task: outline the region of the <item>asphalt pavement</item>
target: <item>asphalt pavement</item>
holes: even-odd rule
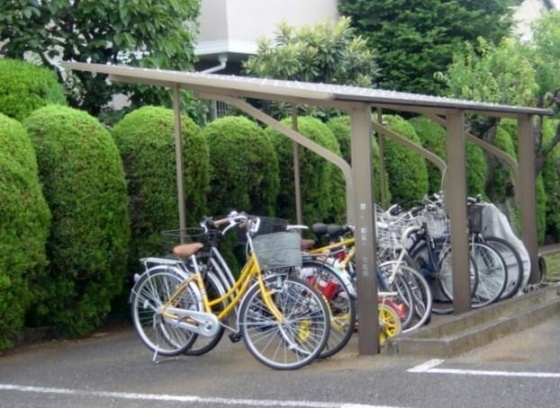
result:
[[[154,362],[151,354],[140,342],[129,325],[101,329],[86,339],[49,341],[20,347],[0,355],[0,408],[54,408],[207,407],[256,407],[360,408],[387,407],[397,408],[480,407],[504,408],[553,407],[560,405],[560,316],[554,316],[542,324],[502,338],[489,345],[447,360],[435,360],[420,356],[396,356],[383,353],[373,356],[358,355],[358,333],[345,349],[331,359],[319,361],[297,371],[275,371],[257,362],[245,348],[243,342],[231,343],[226,335],[220,345],[207,355],[196,357],[183,356]]]

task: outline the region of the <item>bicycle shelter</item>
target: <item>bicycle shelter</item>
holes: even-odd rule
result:
[[[444,192],[450,219],[451,242],[453,249],[453,304],[456,315],[470,311],[470,284],[467,227],[467,203],[465,157],[467,135],[465,131],[465,114],[472,113],[495,117],[509,117],[517,120],[518,152],[519,159],[515,183],[515,197],[521,211],[522,239],[529,254],[531,265],[538,266],[533,120],[535,116],[552,115],[552,110],[486,103],[350,86],[309,83],[268,79],[129,67],[122,65],[108,65],[73,62],[61,62],[64,69],[84,71],[107,76],[110,81],[142,84],[172,88],[175,117],[176,156],[180,229],[186,228],[183,183],[183,166],[180,118],[179,89],[192,90],[200,98],[227,102],[337,165],[345,176],[348,220],[355,225],[357,279],[358,285],[358,312],[360,316],[360,332],[358,347],[360,354],[372,355],[379,353],[377,318],[377,284],[373,267],[376,261],[375,246],[375,218],[373,212],[371,140],[372,129],[382,133],[385,129],[372,121],[372,109],[419,113],[447,127],[447,171]],[[287,127],[246,102],[244,98],[251,98],[334,108],[344,111],[351,117],[351,147],[352,167],[337,155],[314,143],[293,129]],[[536,281],[538,272],[534,266],[530,278]]]

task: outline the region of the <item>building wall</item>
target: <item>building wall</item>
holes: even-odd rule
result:
[[[256,41],[261,36],[272,37],[282,19],[295,26],[314,24],[328,20],[336,20],[338,16],[337,7],[337,0],[283,0],[279,1],[269,0],[202,0],[201,5],[200,30],[196,52],[200,57],[217,57],[220,53],[239,54],[243,55],[254,54],[257,46]]]

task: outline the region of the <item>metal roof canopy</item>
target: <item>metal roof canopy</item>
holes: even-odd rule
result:
[[[429,117],[444,120],[448,135],[447,145],[448,167],[444,190],[450,218],[451,240],[453,248],[453,278],[454,308],[456,315],[470,310],[470,285],[467,228],[465,151],[466,143],[464,113],[474,113],[489,116],[516,118],[518,122],[518,144],[519,166],[516,181],[516,199],[521,208],[522,222],[522,238],[530,256],[532,266],[538,265],[533,126],[532,119],[533,115],[553,115],[551,110],[494,104],[357,87],[209,74],[72,62],[61,62],[63,68],[109,75],[109,80],[169,87],[173,89],[177,150],[179,214],[184,219],[184,198],[183,191],[179,101],[179,88],[190,89],[203,98],[222,100],[233,105],[336,164],[346,176],[349,213],[354,220],[356,244],[356,263],[358,274],[358,309],[360,318],[359,354],[375,354],[379,353],[377,306],[377,285],[375,274],[376,255],[374,250],[375,230],[373,210],[371,151],[372,108],[421,113]],[[351,142],[352,168],[337,156],[316,145],[292,129],[287,128],[241,99],[246,97],[337,108],[348,113],[351,119]],[[537,270],[532,269],[532,279],[536,279]]]

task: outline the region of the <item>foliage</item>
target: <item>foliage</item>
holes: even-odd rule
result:
[[[335,136],[339,144],[342,157],[351,165],[351,130],[350,119],[348,115],[344,115],[331,118],[326,124],[331,130]],[[374,200],[378,203],[382,203],[381,184],[381,170],[380,151],[379,146],[375,137],[372,137],[372,168],[374,176]],[[390,193],[388,189],[388,183],[386,182],[385,200],[390,203]]]
[[[279,189],[279,178],[278,161],[274,147],[269,139],[264,135],[264,131],[254,122],[242,116],[226,116],[213,121],[204,128],[203,133],[209,145],[210,157],[210,181],[211,187],[208,206],[211,214],[224,214],[233,209],[259,215],[274,216],[276,199]]]
[[[302,204],[302,222],[309,225],[315,222],[340,222],[342,217],[345,213],[345,196],[341,173],[334,165],[313,152],[301,147],[299,152],[300,180],[300,185]],[[272,141],[274,145],[278,156],[281,187],[276,205],[278,217],[296,221],[296,211],[293,154],[293,142],[288,138],[274,129],[269,127],[265,131]],[[312,141],[340,155],[340,148],[331,130],[317,118],[309,117],[298,117],[297,122],[298,132]],[[280,123],[291,129],[292,123],[292,118],[285,118]]]
[[[54,73],[47,69],[27,62],[16,60],[0,58],[0,82],[2,86],[0,89],[0,112],[8,116],[21,121],[25,118],[34,110],[49,104],[67,105],[63,86],[59,83]]]
[[[525,46],[515,39],[505,39],[498,45],[494,45],[479,37],[476,44],[466,43],[463,53],[456,53],[451,64],[445,73],[438,73],[437,78],[445,83],[447,96],[471,100],[515,105],[536,106],[536,94],[539,89],[535,69],[532,62],[527,53]]]
[[[140,267],[138,260],[142,257],[159,255],[164,250],[161,231],[179,229],[176,159],[174,128],[174,114],[172,110],[161,107],[147,106],[131,112],[115,125],[111,132],[120,152],[125,170],[130,202],[131,228],[131,243],[129,253],[131,276]],[[183,174],[186,216],[187,226],[196,226],[206,211],[206,195],[209,189],[209,159],[208,146],[199,127],[189,117],[181,116],[181,127],[184,170]]]
[[[379,55],[378,61],[381,71],[378,83],[381,88],[419,93],[440,94],[442,86],[433,80],[434,73],[440,71],[450,63],[452,54],[466,41],[473,41],[478,37],[483,37],[489,42],[498,43],[503,37],[508,35],[513,23],[511,6],[521,2],[517,0],[477,0],[471,1],[447,0],[342,0],[339,5],[340,14],[351,17],[358,33],[366,38],[370,47],[375,48]]]
[[[546,232],[547,240],[556,243],[560,241],[560,150],[560,146],[556,145],[549,153],[542,169],[543,186],[547,197],[546,210]],[[543,135],[544,143],[548,145],[554,137],[559,121],[557,120],[548,120],[543,123]]]
[[[355,31],[350,26],[350,19],[342,18],[335,23],[329,21],[312,26],[307,26],[296,28],[284,22],[278,25],[274,39],[260,38],[257,53],[242,65],[246,75],[296,81],[352,85],[369,87],[378,74],[378,70],[375,61],[375,53],[367,47],[366,41],[359,36],[355,35]],[[268,111],[277,118],[287,117],[290,113],[290,105],[286,103],[271,103],[266,105]],[[301,110],[302,115],[325,115],[324,111],[315,111],[313,107]]]
[[[487,162],[489,166],[488,173],[488,177],[486,185],[486,192],[489,199],[495,203],[503,203],[507,198],[511,198],[513,192],[512,188],[515,182],[515,177],[514,170],[508,165],[489,155]],[[499,126],[497,130],[492,144],[500,150],[513,158],[517,157],[514,144],[511,136],[509,132],[506,128]]]
[[[208,202],[209,215],[216,216],[225,214],[232,210],[242,211],[252,214],[264,216],[274,216],[276,211],[276,201],[280,187],[278,161],[273,144],[264,134],[264,130],[253,121],[241,116],[225,116],[210,123],[204,128],[203,133],[209,146],[210,156],[210,190]],[[231,236],[220,243],[220,250],[225,257],[230,267],[235,272],[240,270],[246,257],[245,248],[240,246],[236,247],[236,237]]]
[[[81,111],[66,107],[51,105],[35,111],[23,122],[36,148],[40,180],[43,186],[45,198],[52,213],[52,226],[47,245],[47,255],[50,262],[47,275],[40,283],[49,297],[38,304],[35,310],[37,323],[54,325],[66,333],[77,335],[83,335],[96,328],[110,311],[110,301],[121,293],[125,274],[129,235],[129,217],[127,209],[128,202],[123,167],[117,148],[109,133],[96,119]]]
[[[466,147],[466,176],[467,194],[474,196],[480,194],[484,194],[484,188],[487,176],[487,165],[485,155],[481,148],[471,141],[467,140]],[[420,116],[409,119],[409,123],[414,127],[423,147],[447,161],[447,154],[446,147],[447,133],[444,127],[424,117]],[[442,190],[442,175],[439,169],[434,165],[427,161],[427,166],[429,181],[429,191],[436,192]]]
[[[165,68],[191,71],[194,58],[193,43],[197,28],[195,22],[199,14],[199,2],[195,0],[162,0],[155,2],[151,0],[123,1],[106,0],[88,1],[46,0],[3,0],[0,4],[0,54],[10,58],[22,59],[31,57],[52,69],[59,60],[111,64],[121,63],[150,68]],[[65,79],[71,105],[86,110],[95,117],[119,90],[130,95],[133,106],[169,103],[169,90],[142,86],[127,86],[107,85],[107,75],[93,75],[87,72],[75,71],[65,75],[58,71],[60,80]]]
[[[15,120],[0,113],[0,197],[1,206],[0,217],[0,298],[0,350],[10,346],[14,333],[24,327],[24,318],[33,301],[44,294],[36,283],[45,270],[47,262],[45,248],[50,224],[51,216],[40,185],[34,148],[23,126]]]
[[[389,188],[393,202],[399,204],[406,206],[419,200],[428,193],[428,174],[425,159],[416,153],[398,144],[385,136],[385,161],[388,178]],[[413,126],[403,118],[397,115],[383,115],[383,126],[408,139],[416,144],[420,145],[420,140]]]

